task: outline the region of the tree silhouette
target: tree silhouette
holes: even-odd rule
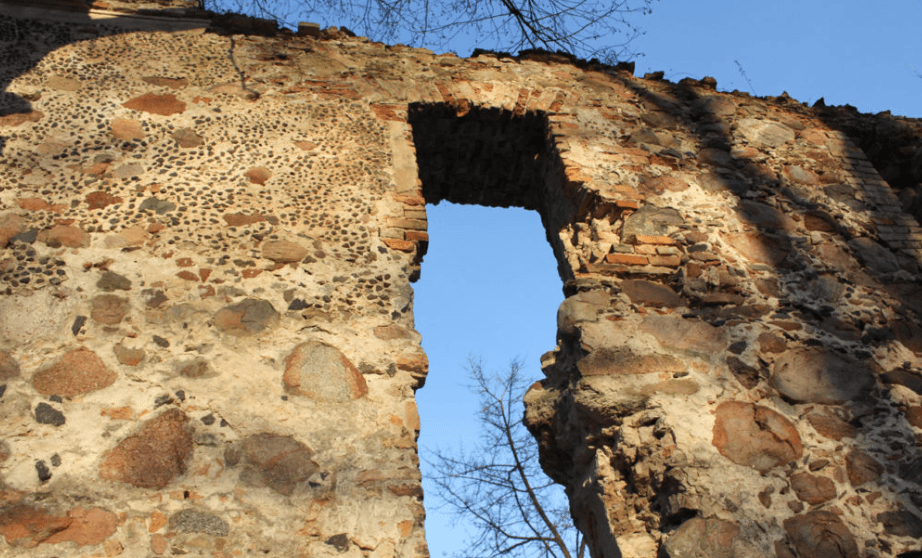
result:
[[[474,39],[479,47],[513,52],[525,49],[540,49],[565,52],[585,58],[598,58],[605,62],[614,63],[634,54],[628,46],[642,32],[630,21],[636,16],[650,13],[654,0],[198,0],[201,6],[210,10],[246,13],[278,20],[281,24],[294,28],[298,21],[314,21],[321,19],[337,25],[342,24],[372,39],[389,43],[404,42],[413,46],[444,49],[457,39]]]
[[[522,423],[522,401],[528,382],[521,374],[522,362],[512,361],[506,374],[486,373],[480,360],[470,359],[467,367],[480,401],[479,417],[483,428],[479,442],[471,453],[438,451],[428,462],[437,471],[433,479],[438,489],[434,496],[458,518],[468,520],[476,530],[466,549],[456,555],[465,558],[491,558],[499,556],[557,558],[582,558],[586,545],[572,523],[566,501],[559,493],[560,489],[544,474],[539,465],[537,443]]]

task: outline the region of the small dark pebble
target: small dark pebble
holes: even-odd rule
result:
[[[50,460],[50,461],[53,467],[57,467],[61,465],[62,461],[61,457],[57,454],[53,454]]]
[[[205,416],[200,419],[203,424],[211,426],[215,421],[215,417],[211,414]]]
[[[60,426],[65,424],[66,420],[63,413],[46,403],[42,402],[35,407],[35,418],[38,423],[43,424],[50,424],[56,426]]]
[[[347,534],[339,534],[331,537],[326,540],[325,543],[332,546],[338,550],[338,551],[342,552],[348,549],[349,540]]]
[[[157,345],[161,347],[166,348],[170,346],[170,344],[168,340],[162,337],[155,335],[154,334],[153,339],[153,340]]]
[[[74,336],[76,336],[80,332],[87,320],[87,316],[80,315],[76,317],[73,324],[71,329]]]
[[[288,307],[288,311],[295,311],[305,309],[309,306],[304,300],[300,299],[295,299],[291,301]]]
[[[39,480],[44,483],[48,481],[52,476],[51,472],[43,460],[40,460],[35,463],[35,467],[38,475]]]
[[[0,384],[0,398],[2,398],[6,390],[7,386],[6,384],[2,384],[1,386]]]
[[[226,420],[222,418],[220,422],[220,427],[227,427],[228,425],[227,421]]]
[[[173,399],[169,394],[165,394],[160,396],[155,399],[155,409],[159,407],[167,404],[172,403]]]
[[[185,401],[185,394],[184,390],[176,390],[178,391],[174,392],[177,398],[180,402]]]
[[[54,394],[56,395],[53,395],[49,396],[49,400],[53,402],[62,403],[63,403],[63,398],[59,395]]]

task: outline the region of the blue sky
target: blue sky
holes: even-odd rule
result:
[[[787,92],[797,100],[812,103],[822,96],[827,104],[850,104],[865,112],[891,111],[896,114],[922,118],[922,59],[922,0],[856,1],[776,0],[772,2],[663,0],[655,4],[653,14],[636,21],[647,33],[634,44],[645,55],[637,59],[636,75],[663,70],[668,79],[715,77],[721,90],[737,89],[764,96]],[[426,386],[417,393],[422,421],[421,452],[476,441],[476,399],[469,393],[463,366],[469,354],[481,355],[487,366],[501,370],[516,356],[526,361],[526,372],[540,379],[539,355],[555,347],[556,308],[562,300],[561,282],[536,212],[448,205],[429,206],[430,245],[415,292],[416,323],[431,362]],[[464,547],[464,525],[451,527],[449,518],[431,506],[435,500],[427,491],[427,533],[432,557],[442,558]],[[467,55],[478,41],[451,46],[458,54]]]

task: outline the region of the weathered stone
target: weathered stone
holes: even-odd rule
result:
[[[818,510],[795,516],[783,521],[784,528],[799,558],[859,558],[860,554],[852,533],[839,517],[830,511]]]
[[[74,248],[80,248],[88,246],[90,242],[90,238],[89,234],[77,227],[66,225],[54,225],[52,228],[43,230],[38,233],[37,240],[46,244],[52,247],[58,247],[62,246]]]
[[[669,316],[647,315],[639,325],[639,330],[654,336],[663,347],[694,354],[711,356],[725,349],[727,344],[726,332],[703,321]]]
[[[163,214],[175,210],[177,206],[172,202],[154,197],[149,197],[140,204],[138,208],[139,211],[151,211],[158,214]]]
[[[88,349],[76,349],[67,352],[54,364],[35,373],[32,380],[33,386],[38,392],[44,395],[58,395],[64,397],[73,397],[105,388],[113,384],[117,377],[116,373],[108,369],[96,353]]]
[[[624,222],[621,239],[624,244],[632,244],[637,235],[660,236],[667,236],[683,224],[684,220],[676,209],[668,208],[660,208],[650,205],[644,206],[626,218]]]
[[[737,132],[751,143],[759,147],[777,147],[795,140],[795,132],[785,125],[775,122],[750,118],[740,120],[737,124]]]
[[[782,174],[789,180],[800,184],[811,185],[817,185],[819,180],[816,174],[797,165],[789,165],[783,169]]]
[[[742,222],[763,231],[770,232],[792,232],[796,230],[796,223],[788,216],[774,208],[767,205],[749,200],[742,200],[739,204],[737,211],[738,216]]]
[[[793,350],[779,357],[774,364],[771,383],[781,394],[797,402],[833,404],[854,399],[862,395],[875,379],[873,373],[867,365],[859,361],[848,358],[830,350],[806,349]]]
[[[20,368],[18,363],[8,352],[0,351],[0,381],[4,381],[20,376]]]
[[[682,305],[682,299],[676,292],[666,285],[646,280],[626,280],[621,282],[622,292],[628,296],[633,303],[647,305],[655,307],[663,307],[674,308]]]
[[[849,481],[855,487],[860,486],[867,483],[876,481],[884,471],[883,466],[868,454],[860,450],[853,450],[846,455],[846,470]]]
[[[228,524],[218,516],[203,511],[190,509],[184,509],[172,515],[169,520],[169,530],[182,533],[202,533],[218,537],[226,537],[229,532]]]
[[[652,194],[658,195],[667,192],[679,192],[689,189],[688,183],[675,177],[667,175],[662,176],[645,178],[641,185],[641,189]]]
[[[129,366],[136,366],[143,360],[147,353],[142,348],[130,348],[119,343],[113,346],[113,351],[118,361],[122,364]]]
[[[783,337],[768,332],[764,332],[759,335],[758,339],[760,351],[764,353],[784,353],[787,349],[787,343]]]
[[[193,437],[188,418],[180,409],[172,408],[143,424],[137,432],[127,437],[108,453],[100,467],[100,476],[105,479],[127,483],[140,488],[163,489],[176,477],[183,474],[193,450]]]
[[[776,466],[783,465],[801,456],[803,449],[800,437],[794,425],[780,414],[766,407],[743,402],[727,401],[717,407],[712,443],[720,453],[735,463],[746,466],[765,472]]]
[[[882,524],[886,533],[893,536],[910,537],[917,539],[922,539],[922,519],[905,510],[893,511],[883,512],[877,515],[877,521]]]
[[[104,271],[96,284],[97,288],[107,292],[111,292],[117,290],[130,290],[132,283],[130,280],[123,276],[111,271]]]
[[[824,476],[812,475],[806,472],[802,472],[791,476],[791,486],[798,498],[810,505],[816,505],[831,500],[836,497],[836,490],[834,482],[830,479]]]
[[[158,95],[153,93],[146,93],[121,104],[126,108],[142,112],[146,112],[157,115],[168,116],[184,112],[186,108],[186,103],[177,99],[175,95],[171,94]]]
[[[234,227],[245,226],[251,224],[265,221],[266,219],[262,214],[258,213],[247,214],[239,213],[230,213],[222,216],[223,218],[229,226]]]
[[[312,459],[313,453],[309,447],[292,437],[269,433],[263,433],[247,437],[240,443],[228,449],[225,455],[225,461],[231,466],[242,465],[240,476],[241,481],[251,486],[268,487],[281,494],[288,496],[292,494],[298,484],[303,483],[320,469]]]
[[[732,522],[719,519],[707,519],[696,517],[685,522],[667,538],[664,547],[666,558],[737,558],[737,550],[733,547],[733,543],[739,532],[739,526]]]
[[[922,396],[922,376],[904,369],[894,369],[880,376],[885,383],[903,386]]]
[[[279,319],[279,315],[269,301],[249,298],[240,302],[224,307],[216,313],[212,321],[216,328],[225,333],[238,337],[251,335],[263,332],[277,323]]]
[[[283,380],[286,391],[293,394],[308,397],[315,400],[330,403],[342,403],[363,397],[368,391],[364,377],[347,358],[338,349],[322,343],[311,341],[297,346],[286,359]]]
[[[92,210],[98,209],[102,209],[110,205],[122,203],[123,199],[121,197],[115,196],[103,191],[95,191],[86,195],[85,199],[88,205],[88,208]]]
[[[892,252],[882,246],[871,239],[866,237],[851,239],[848,244],[854,251],[860,261],[869,268],[880,273],[888,273],[900,270],[899,262]]]
[[[857,429],[848,423],[832,416],[809,413],[807,418],[811,425],[821,436],[838,441],[844,438],[854,438],[857,434]]]
[[[58,544],[72,542],[79,546],[92,546],[99,545],[115,533],[118,523],[118,516],[102,508],[89,508],[75,507],[62,516],[55,515],[48,510],[20,503],[0,512],[0,533],[5,537],[8,544],[29,548],[42,544]]]
[[[263,184],[271,178],[272,174],[270,170],[265,167],[255,167],[248,170],[245,175],[253,184]]]
[[[789,255],[787,243],[780,239],[757,233],[723,233],[722,237],[743,257],[756,263],[765,264],[777,268]]]
[[[97,295],[92,301],[91,318],[98,323],[109,325],[115,325],[121,322],[127,313],[129,308],[129,304],[128,299],[111,294]]]
[[[263,244],[262,249],[262,257],[280,263],[286,263],[299,262],[305,258],[308,253],[308,249],[301,245],[293,242],[282,240],[277,241],[269,241]]]
[[[179,128],[171,134],[171,138],[176,142],[179,147],[184,148],[193,148],[202,145],[203,141],[201,137],[192,128]]]
[[[192,379],[204,378],[205,377],[214,376],[215,374],[211,367],[209,362],[203,358],[198,358],[188,362],[184,362],[178,365],[177,368],[180,376]]]
[[[111,131],[113,136],[117,139],[127,141],[144,139],[146,135],[143,127],[140,122],[131,119],[123,118],[115,118],[111,124]]]
[[[734,165],[734,161],[729,152],[723,149],[711,148],[702,148],[698,154],[698,160],[699,164],[728,168],[732,168]]]
[[[379,339],[388,341],[404,339],[412,339],[416,336],[412,331],[402,326],[395,324],[388,324],[390,325],[376,326],[374,330],[374,335]]]
[[[760,382],[760,373],[757,369],[747,364],[737,357],[733,356],[728,356],[726,360],[728,366],[730,370],[741,384],[748,389],[755,387]]]
[[[604,348],[596,350],[578,361],[577,368],[582,376],[626,375],[685,372],[685,367],[684,363],[672,355],[662,354],[638,354],[626,347]]]

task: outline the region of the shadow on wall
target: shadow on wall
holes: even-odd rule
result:
[[[195,10],[179,9],[158,10],[154,13],[123,13],[91,9],[92,2],[87,0],[56,0],[41,2],[39,7],[27,0],[0,0],[0,55],[4,63],[0,66],[0,156],[4,153],[7,136],[22,124],[41,120],[44,115],[33,107],[33,102],[40,100],[40,86],[34,92],[9,90],[10,84],[17,78],[28,73],[49,53],[72,43],[130,32],[159,30],[174,31],[208,27],[211,23]],[[80,85],[78,81],[55,75],[42,85],[50,89],[73,90]]]

